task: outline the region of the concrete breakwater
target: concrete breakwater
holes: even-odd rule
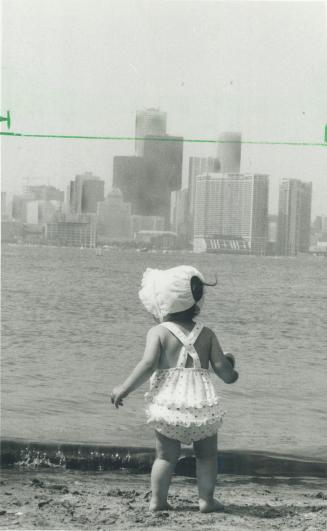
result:
[[[102,471],[127,469],[136,472],[145,473],[150,471],[155,455],[155,451],[147,447],[131,447],[76,444],[62,444],[20,441],[16,440],[2,440],[1,445],[1,467],[19,467],[20,469],[33,470],[51,467],[71,470]],[[229,474],[253,476],[312,477],[327,477],[327,462],[323,460],[316,460],[274,453],[234,450],[224,450],[218,452],[218,469],[221,474]],[[176,475],[195,477],[195,460],[190,449],[183,449],[176,470]]]

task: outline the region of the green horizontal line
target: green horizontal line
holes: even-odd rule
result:
[[[151,137],[117,136],[100,136],[78,135],[43,134],[24,133],[4,132],[0,132],[1,136],[23,137],[32,138],[46,138],[69,139],[94,140],[106,140],[133,141],[137,140],[152,141],[185,142],[183,143],[202,143],[241,144],[276,145],[305,146],[310,146],[327,147],[327,143],[300,142],[284,141],[259,141],[237,140],[202,139],[193,139],[173,137]]]

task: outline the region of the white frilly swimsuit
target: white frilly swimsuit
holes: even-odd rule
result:
[[[150,387],[149,392],[145,394],[147,422],[163,435],[187,444],[209,437],[216,434],[225,413],[221,408],[219,399],[217,395],[208,369],[203,369],[194,345],[203,328],[203,324],[197,323],[189,335],[185,336],[176,324],[171,322],[160,323],[177,337],[183,345],[181,349],[176,367],[167,369],[159,369],[154,372],[150,380]],[[193,367],[185,367],[189,355],[193,360]]]

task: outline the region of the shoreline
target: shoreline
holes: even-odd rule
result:
[[[109,445],[62,443],[52,443],[33,441],[1,439],[1,468],[37,469],[54,468],[65,470],[95,471],[102,472],[127,469],[132,472],[143,473],[149,473],[155,456],[154,448],[147,447],[137,447]],[[220,474],[229,474],[262,477],[270,476],[291,477],[306,477],[327,478],[327,460],[320,458],[313,458],[306,456],[292,455],[270,452],[242,450],[218,450],[218,469]],[[188,448],[182,448],[181,456],[176,467],[177,476],[195,477],[195,461],[192,450]]]
[[[11,469],[3,471],[1,481],[1,493],[0,529],[76,530],[123,531],[138,529],[172,531],[181,529],[199,531],[210,530],[231,531],[235,530],[250,531],[272,531],[277,529],[303,531],[324,531],[327,518],[327,501],[326,480],[314,478],[262,478],[245,476],[219,475],[216,487],[216,497],[225,505],[225,511],[217,513],[201,514],[198,509],[196,479],[173,476],[169,497],[173,510],[151,513],[148,509],[150,493],[150,474],[133,474],[126,471],[100,473],[53,469],[45,471]]]

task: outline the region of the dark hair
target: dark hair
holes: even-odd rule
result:
[[[193,276],[190,281],[192,294],[195,300],[195,304],[189,308],[183,311],[169,314],[165,318],[165,320],[170,321],[186,321],[191,320],[200,313],[200,309],[196,303],[202,298],[203,294],[203,288],[204,284],[200,278],[196,276]]]
[[[199,314],[200,310],[200,308],[195,304],[190,308],[186,310],[179,312],[168,314],[165,318],[166,321],[187,321],[192,320],[195,316]]]
[[[200,278],[196,276],[193,276],[190,281],[191,285],[191,289],[195,302],[197,302],[202,298],[203,294],[203,290],[204,284]]]

